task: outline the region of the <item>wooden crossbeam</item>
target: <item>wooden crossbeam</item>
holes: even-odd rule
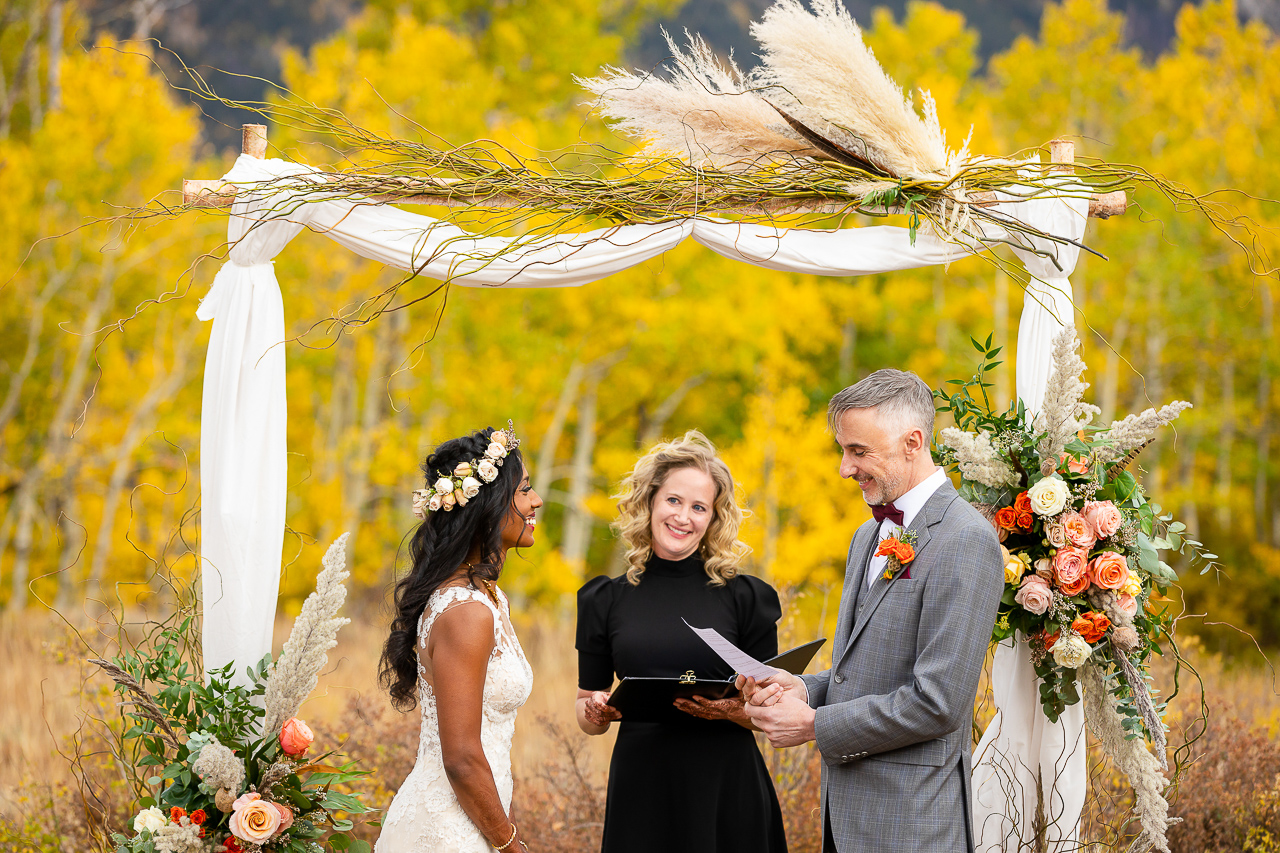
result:
[[[396,177],[404,186],[404,192],[385,192],[364,194],[370,201],[401,204],[426,204],[450,207],[465,207],[481,202],[487,207],[502,208],[517,208],[525,205],[526,200],[513,193],[485,196],[459,193],[452,189],[450,181],[445,179]],[[188,180],[182,184],[184,204],[200,207],[227,207],[234,201],[237,189],[235,185],[218,180]],[[807,200],[780,199],[770,202],[750,204],[739,209],[780,215],[802,213],[838,213],[848,209],[847,203],[819,199]],[[1126,191],[1091,194],[1089,201],[1089,217],[1104,219],[1125,213],[1128,205]],[[266,126],[247,124],[242,127],[242,150],[244,154],[260,159],[264,158],[267,144]],[[1070,140],[1058,139],[1050,142],[1051,161],[1055,166],[1054,171],[1069,173],[1073,171],[1075,144]],[[972,195],[972,202],[979,207],[997,204],[997,195],[991,191]],[[376,179],[385,182],[393,179],[384,177]]]

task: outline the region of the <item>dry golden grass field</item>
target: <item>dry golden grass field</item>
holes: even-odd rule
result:
[[[91,718],[112,716],[114,700],[105,677],[96,673],[75,634],[58,619],[33,615],[0,623],[0,851],[83,851],[103,849],[102,822],[118,829],[131,814],[128,791]],[[1177,851],[1280,850],[1280,709],[1273,673],[1264,666],[1228,666],[1191,639],[1182,643],[1190,661],[1201,673],[1204,689],[1185,674],[1169,715],[1172,749],[1199,735],[1179,756],[1184,768],[1174,791],[1172,813],[1185,819],[1169,836]],[[570,611],[517,620],[519,633],[535,672],[534,692],[520,715],[513,752],[518,818],[540,850],[597,851],[611,737],[589,738],[579,733],[571,714],[577,673]],[[365,788],[375,806],[385,806],[415,758],[418,716],[395,713],[376,684],[376,664],[383,635],[379,620],[358,618],[342,632],[319,687],[301,711],[325,747],[337,747],[374,772]],[[792,851],[814,853],[820,848],[816,816],[819,764],[812,749],[778,751],[762,746],[783,803]],[[1086,838],[1102,842],[1096,849],[1109,849],[1135,831],[1124,826],[1131,795],[1094,749],[1090,756],[1093,789],[1086,816]],[[1173,685],[1169,666],[1157,667],[1157,683],[1166,697]],[[979,698],[977,723],[982,726],[991,714],[989,701]],[[80,629],[83,636],[101,650],[108,638]],[[290,626],[284,620],[277,627],[277,648]],[[373,839],[377,828],[362,827],[361,835]],[[1203,699],[1209,725],[1198,722]],[[783,631],[801,634],[795,625]]]

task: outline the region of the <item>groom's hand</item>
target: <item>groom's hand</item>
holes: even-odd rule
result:
[[[807,701],[807,687],[799,677],[780,670],[774,675],[758,682],[753,678],[747,678],[738,674],[735,681],[735,687],[742,692],[743,697],[748,703],[758,705],[773,705],[786,691],[796,695],[803,701]]]
[[[744,709],[752,723],[766,734],[771,745],[777,748],[795,746],[815,740],[814,722],[816,713],[795,689],[779,691],[778,695],[769,698],[769,704],[758,704],[749,700]],[[755,691],[759,699],[767,688]]]

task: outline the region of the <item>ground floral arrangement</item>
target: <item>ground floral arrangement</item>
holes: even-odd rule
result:
[[[122,738],[142,755],[134,766],[134,786],[150,795],[141,797],[131,836],[112,835],[118,853],[247,853],[259,851],[310,853],[327,850],[369,853],[369,843],[350,837],[353,816],[369,812],[358,797],[332,788],[351,784],[365,774],[350,763],[338,763],[332,751],[309,756],[315,736],[297,712],[316,684],[339,629],[350,620],[336,616],[346,597],[345,533],[326,552],[314,592],[307,598],[278,659],[273,664],[268,656],[247,672],[249,686],[233,684],[231,663],[208,674],[207,684],[179,650],[190,645],[194,616],[164,631],[150,648],[95,662],[114,679],[130,726]],[[160,687],[153,695],[147,685]]]
[[[952,380],[953,389],[936,391],[940,411],[951,412],[957,426],[939,431],[939,459],[961,475],[961,496],[984,512],[998,531],[1004,557],[1005,587],[992,640],[1026,642],[1039,681],[1040,702],[1046,716],[1055,723],[1067,706],[1084,699],[1087,724],[1133,785],[1147,846],[1166,851],[1167,804],[1163,798],[1166,743],[1163,709],[1147,673],[1150,656],[1172,641],[1172,615],[1155,600],[1178,578],[1159,552],[1175,550],[1209,571],[1216,556],[1185,534],[1186,527],[1149,500],[1128,466],[1159,430],[1191,405],[1180,401],[1099,427],[1090,425],[1099,409],[1082,401],[1084,363],[1077,353],[1079,342],[1072,326],[1054,338],[1053,367],[1041,412],[1031,418],[1020,400],[1003,413],[993,411],[986,393],[986,374],[996,366],[1000,348],[974,342],[983,359],[978,373],[971,380]]]

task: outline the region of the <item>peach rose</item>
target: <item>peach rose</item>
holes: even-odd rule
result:
[[[1059,458],[1059,469],[1065,464],[1068,471],[1075,474],[1088,474],[1090,471],[1090,463],[1086,460],[1082,460],[1072,455],[1064,454]]]
[[[1061,522],[1065,537],[1071,545],[1088,550],[1097,542],[1097,535],[1091,525],[1081,514],[1073,511],[1063,515]]]
[[[1055,579],[1059,585],[1066,583],[1073,583],[1086,574],[1087,560],[1087,552],[1081,548],[1069,546],[1058,549],[1052,560],[1052,565]]]
[[[305,753],[315,739],[313,733],[305,722],[297,718],[291,718],[283,724],[279,737],[280,746],[284,753],[292,757],[296,757]]]
[[[281,825],[281,814],[274,804],[258,799],[235,810],[230,818],[229,827],[231,833],[241,840],[255,844],[262,844],[278,833]]]
[[[1060,591],[1065,595],[1069,597],[1078,595],[1086,591],[1089,587],[1091,582],[1089,574],[1085,571],[1076,581],[1066,582],[1060,582],[1058,585]]]
[[[1104,551],[1089,563],[1089,573],[1094,584],[1102,588],[1114,590],[1119,589],[1127,583],[1130,575],[1126,559],[1123,555],[1109,551]]]
[[[246,792],[234,801],[232,805],[232,810],[238,810],[256,801],[261,800],[261,794],[254,792]]]
[[[1136,615],[1137,607],[1137,600],[1133,595],[1125,594],[1120,594],[1115,603],[1116,610],[1125,615],[1126,618],[1131,619]]]
[[[271,803],[279,811],[281,820],[278,832],[283,832],[290,828],[294,821],[294,813],[290,807],[280,803]]]
[[[1123,518],[1118,508],[1110,501],[1087,501],[1082,511],[1082,515],[1094,530],[1098,538],[1103,539],[1113,536],[1123,523]]]
[[[1015,602],[1028,611],[1036,615],[1043,615],[1049,608],[1052,602],[1052,591],[1048,583],[1037,575],[1032,574],[1025,577],[1018,591],[1015,595]]]

